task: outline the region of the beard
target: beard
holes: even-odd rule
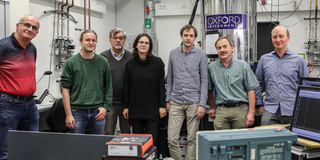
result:
[[[118,50],[121,50],[123,48],[121,44],[116,44],[114,48]]]

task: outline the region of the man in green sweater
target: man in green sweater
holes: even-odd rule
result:
[[[80,37],[80,42],[82,49],[80,53],[73,56],[66,61],[61,77],[61,81],[63,101],[66,115],[66,125],[70,130],[71,133],[86,133],[86,129],[88,129],[88,133],[93,134],[104,134],[105,116],[111,105],[112,101],[112,83],[111,70],[108,61],[103,57],[94,53],[97,41],[97,34],[92,30],[84,30]]]

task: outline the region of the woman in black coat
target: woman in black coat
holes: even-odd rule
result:
[[[165,92],[164,69],[164,64],[162,60],[158,57],[152,55],[152,51],[153,45],[151,37],[147,34],[143,33],[138,35],[135,40],[133,44],[133,58],[127,62],[125,68],[126,72],[125,101],[125,108],[123,112],[125,118],[130,120],[131,125],[132,123],[132,129],[133,133],[138,134],[152,134],[153,138],[154,145],[157,146],[158,134],[159,130],[160,118],[165,117],[167,113],[165,106]]]

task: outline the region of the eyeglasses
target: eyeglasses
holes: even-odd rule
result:
[[[29,24],[30,23],[20,23],[18,24],[23,24],[24,26],[28,28],[32,27],[33,32],[34,31],[38,31],[39,28],[37,26]]]
[[[113,36],[112,39],[116,40],[120,39],[118,40],[123,41],[124,39],[124,37],[123,36],[119,37]]]
[[[138,44],[143,45],[144,44],[145,45],[149,45],[150,43],[149,42],[139,41],[138,40]]]

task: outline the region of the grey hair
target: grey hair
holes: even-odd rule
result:
[[[124,39],[128,38],[126,36],[126,35],[125,31],[122,29],[117,27],[113,29],[109,32],[109,38],[111,39],[113,35],[115,35],[121,32],[124,34]]]
[[[229,42],[230,46],[233,46],[233,41],[229,38],[225,36],[221,36],[223,37],[219,37],[215,43],[215,47],[217,48],[217,42],[223,39],[225,39]]]
[[[26,15],[22,15],[19,19],[18,22],[19,24],[22,23],[23,19],[24,21],[25,16],[30,16],[35,17],[38,21],[38,30],[40,27],[39,19],[35,16],[31,14],[24,14]]]

